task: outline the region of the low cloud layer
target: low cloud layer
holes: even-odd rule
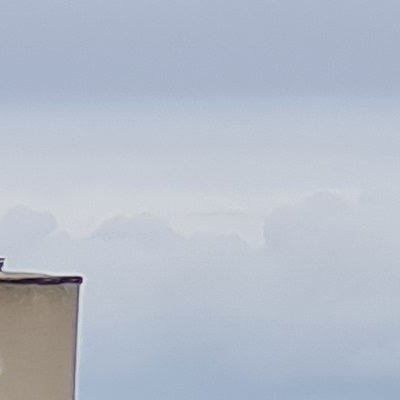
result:
[[[105,400],[111,397],[133,397],[145,400],[214,399],[228,398],[233,400],[274,398],[278,400],[307,399],[395,399],[400,388],[398,382],[400,344],[398,319],[400,272],[397,266],[400,258],[396,234],[400,215],[395,198],[364,196],[353,202],[328,192],[320,192],[308,197],[292,206],[276,210],[265,221],[265,243],[256,249],[235,235],[209,237],[201,235],[183,236],[174,231],[165,220],[146,215],[132,217],[117,216],[105,221],[86,238],[73,238],[56,225],[54,217],[22,207],[13,208],[0,219],[1,251],[9,257],[9,268],[82,272],[86,277],[83,300],[80,391],[81,397],[90,400]]]

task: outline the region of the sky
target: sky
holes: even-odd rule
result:
[[[399,307],[400,257],[397,232],[400,221],[399,158],[400,104],[398,1],[263,0],[141,1],[4,0],[0,6],[0,143],[2,150],[0,176],[0,253],[8,258],[7,269],[83,274],[86,282],[83,289],[79,354],[79,400],[137,399],[144,400],[348,400],[392,400],[399,393],[400,341]]]

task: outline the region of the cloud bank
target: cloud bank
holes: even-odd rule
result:
[[[195,235],[183,236],[174,231],[165,220],[147,214],[134,217],[117,216],[106,220],[86,238],[73,238],[60,228],[52,215],[20,207],[11,210],[0,219],[1,249],[9,258],[9,268],[29,266],[34,270],[75,271],[86,274],[86,283],[83,300],[80,393],[82,399],[95,400],[129,397],[147,400],[172,399],[266,399],[396,399],[400,388],[398,381],[400,343],[398,310],[400,305],[397,230],[400,215],[396,198],[363,196],[354,202],[328,192],[320,192],[305,198],[296,204],[276,210],[265,220],[265,244],[254,249],[236,235],[214,236]]]

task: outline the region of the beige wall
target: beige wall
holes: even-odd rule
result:
[[[74,380],[77,313],[79,284],[71,284],[41,285],[31,284],[12,284],[0,282],[0,400],[74,400]]]

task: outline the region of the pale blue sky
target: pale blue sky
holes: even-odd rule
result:
[[[88,281],[84,288],[80,356],[80,400],[138,399],[143,400],[395,400],[399,392],[400,329],[399,320],[400,253],[398,249],[399,204],[400,60],[398,53],[400,5],[394,1],[325,0],[223,1],[46,1],[5,0],[0,6],[0,136],[2,167],[0,171],[0,253],[8,257],[8,268],[84,273]]]

